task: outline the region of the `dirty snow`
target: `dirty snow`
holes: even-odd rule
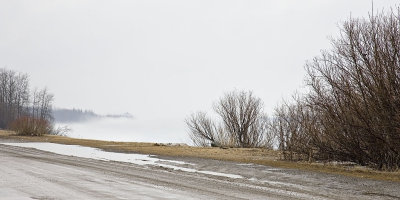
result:
[[[155,157],[151,155],[124,153],[110,152],[102,151],[101,149],[81,146],[77,145],[69,145],[50,143],[2,143],[0,144],[22,147],[30,148],[34,148],[40,150],[68,156],[73,156],[100,160],[109,161],[127,162],[139,165],[151,165],[158,166],[171,169],[176,170],[193,173],[200,173],[210,175],[232,178],[236,179],[244,177],[239,175],[224,173],[209,171],[198,170],[191,168],[184,167],[173,165],[171,164],[186,165],[195,165],[193,164],[180,161],[160,159]],[[165,163],[172,163],[170,164],[163,164]]]

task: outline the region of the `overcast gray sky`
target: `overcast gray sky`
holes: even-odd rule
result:
[[[321,49],[329,48],[330,44],[328,37],[338,35],[338,23],[350,17],[366,17],[371,10],[371,0],[244,0],[240,1],[228,0],[200,0],[196,1],[184,0],[47,0],[0,0],[0,66],[30,74],[32,86],[42,87],[46,86],[55,96],[55,107],[91,109],[100,113],[113,113],[130,112],[138,118],[157,119],[175,119],[181,121],[192,112],[211,108],[211,103],[217,99],[225,92],[235,89],[251,90],[264,101],[266,111],[271,111],[282,99],[288,97],[303,86],[304,71],[303,67],[306,61],[318,55]],[[396,0],[374,0],[375,9],[389,8],[395,6]]]

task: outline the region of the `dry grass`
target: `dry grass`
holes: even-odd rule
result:
[[[394,172],[386,172],[378,171],[358,166],[346,166],[318,163],[280,161],[280,154],[278,151],[255,148],[229,148],[229,149],[182,146],[168,146],[158,145],[154,143],[121,142],[117,142],[82,139],[77,139],[59,136],[44,136],[40,137],[16,136],[13,132],[0,130],[0,138],[11,139],[23,141],[40,142],[47,142],[72,145],[79,145],[97,148],[107,151],[133,153],[149,154],[165,156],[182,157],[191,157],[212,159],[228,161],[232,161],[246,163],[252,163],[276,167],[298,169],[302,170],[326,173],[379,180],[393,181],[400,182],[400,171]]]

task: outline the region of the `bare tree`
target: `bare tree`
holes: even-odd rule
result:
[[[217,145],[219,137],[218,136],[218,131],[215,124],[211,119],[207,118],[206,113],[202,112],[197,112],[199,113],[193,114],[187,119],[186,118],[186,123],[190,131],[189,135],[195,145],[200,146],[204,146]]]
[[[263,133],[260,132],[260,123],[262,115],[262,100],[253,96],[252,92],[248,92],[242,91],[238,92],[234,91],[227,94],[219,100],[217,104],[214,105],[214,109],[221,118],[223,122],[224,127],[227,132],[232,135],[235,141],[236,146],[245,147],[252,147],[259,146],[262,141]]]
[[[48,93],[47,89],[45,87],[45,89],[38,91],[36,88],[33,93],[33,99],[31,108],[32,110],[31,115],[35,118],[41,119],[44,120],[51,121],[53,120],[52,113],[52,104],[54,97],[53,95]]]
[[[29,90],[28,77],[26,74],[16,73],[16,72],[4,69],[0,69],[0,128],[7,128],[10,122],[19,117],[25,114],[26,108],[28,106],[29,96]]]
[[[271,135],[267,134],[268,119],[262,111],[263,107],[261,99],[257,98],[250,92],[241,91],[241,92],[234,91],[226,94],[214,105],[214,111],[220,116],[222,123],[217,123],[206,117],[205,113],[200,112],[189,117],[186,121],[190,131],[190,135],[195,145],[206,146],[211,145],[222,146],[249,147],[256,147],[265,146],[272,147],[271,140],[272,142]],[[268,138],[268,142],[264,141]]]
[[[318,118],[315,114],[313,109],[306,104],[305,99],[298,96],[295,96],[292,103],[285,102],[280,106],[275,109],[275,114],[273,122],[272,120],[271,131],[274,132],[278,136],[279,144],[279,150],[281,150],[283,154],[283,158],[290,160],[306,159],[310,160],[313,156],[313,149],[312,136],[316,134],[317,130],[317,120]]]
[[[262,138],[260,138],[261,141],[259,145],[260,147],[264,147],[268,149],[272,149],[275,147],[276,141],[276,136],[277,136],[276,132],[272,131],[273,122],[274,120],[265,115],[264,115],[258,120],[258,124],[257,127],[259,128],[258,132],[261,133]]]
[[[30,96],[28,75],[4,69],[0,69],[0,128],[13,128],[18,134],[33,135],[39,135],[51,133],[53,132],[52,121],[52,107],[53,95],[48,93],[47,89],[40,90],[34,90],[33,94]]]

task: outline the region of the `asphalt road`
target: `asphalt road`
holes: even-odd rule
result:
[[[4,145],[0,144],[0,199],[88,199],[240,199],[400,199],[400,184],[386,181],[375,181],[341,176],[307,172],[296,170],[280,169],[257,165],[244,165],[239,163],[190,158],[162,158],[179,160],[188,163],[184,167],[199,170],[241,175],[244,178],[233,178],[193,172],[187,172],[154,165],[150,166],[119,162],[99,160],[60,155],[35,149]],[[179,167],[179,163],[174,163]]]

